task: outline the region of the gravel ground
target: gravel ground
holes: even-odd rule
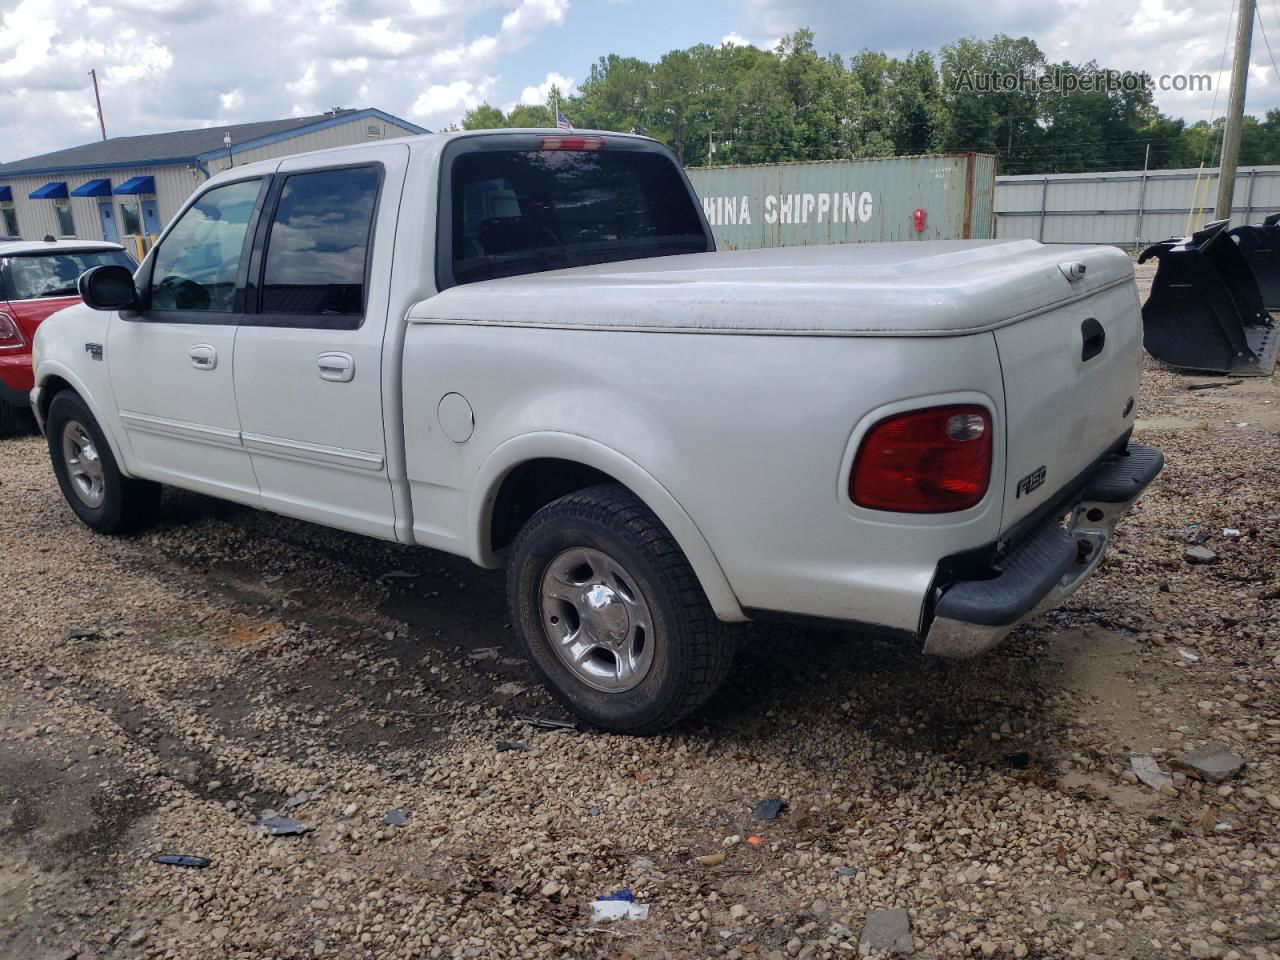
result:
[[[500,577],[447,556],[375,542],[168,490],[158,527],[134,539],[106,539],[82,528],[61,501],[38,437],[0,440],[0,917],[0,956],[17,958],[556,957],[854,957],[867,916],[886,907],[909,910],[917,956],[1280,958],[1280,504],[1280,391],[1273,380],[1188,392],[1192,379],[1148,363],[1136,437],[1165,449],[1168,469],[1125,522],[1098,575],[1064,607],[1025,627],[993,654],[972,662],[929,661],[897,642],[828,630],[755,623],[742,631],[738,663],[720,696],[671,734],[646,740],[528,726],[517,715],[563,718],[520,661],[503,605]],[[1185,775],[1173,758],[1211,740],[1228,746],[1245,766],[1221,784]],[[647,920],[592,925],[591,900],[626,886],[650,909]],[[1136,781],[1130,755],[1147,753],[1173,778],[1159,791]],[[253,824],[270,812],[308,822],[305,835],[270,837]],[[162,851],[210,858],[207,870],[162,865],[149,859]],[[1200,538],[1216,562],[1193,566],[1183,554]],[[784,801],[775,820],[757,819],[757,803]],[[400,826],[382,822],[396,808],[408,814]]]

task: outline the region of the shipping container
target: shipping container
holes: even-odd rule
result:
[[[693,168],[687,170],[721,250],[870,241],[901,241],[935,239],[990,238],[994,235],[994,200],[996,157],[987,154],[968,153],[939,155]]]

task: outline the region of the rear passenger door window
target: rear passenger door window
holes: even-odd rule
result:
[[[258,316],[248,321],[253,325],[351,330],[361,327],[365,310],[369,252],[382,177],[380,166],[359,166],[289,174],[281,185],[265,238]]]
[[[262,186],[260,178],[210,189],[186,210],[165,237],[156,252],[151,273],[148,319],[167,319],[157,314],[194,312],[213,315],[234,313],[236,306],[236,290],[246,238]],[[211,322],[231,322],[211,317]]]

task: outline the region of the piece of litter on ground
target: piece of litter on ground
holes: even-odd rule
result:
[[[544,729],[557,730],[577,730],[578,728],[575,722],[538,717],[530,715],[516,715],[515,719],[533,726]]]
[[[498,686],[494,689],[494,693],[499,696],[510,697],[515,697],[521,695],[527,690],[522,686],[513,682],[507,682]]]
[[[592,922],[602,922],[622,919],[637,920],[646,920],[649,913],[649,905],[627,901],[614,900],[592,901]]]
[[[1202,658],[1197,654],[1184,648],[1179,648],[1178,652],[1181,658],[1190,662],[1197,662]]]
[[[726,855],[722,852],[696,857],[696,862],[705,866],[715,866],[724,862]]]
[[[1222,532],[1223,536],[1229,538],[1239,538],[1241,535],[1241,530],[1237,528],[1224,528]]]
[[[1212,782],[1220,782],[1238,773],[1245,763],[1242,758],[1219,743],[1209,743],[1205,747],[1182,754],[1173,759],[1173,764],[1190,772],[1204,780]]]
[[[761,801],[755,806],[755,814],[756,818],[763,821],[767,821],[775,819],[779,814],[785,805],[785,801],[779,798],[773,798]]]
[[[909,955],[913,953],[914,947],[910,916],[906,909],[875,910],[868,914],[858,945],[858,954],[865,956],[871,953],[887,953],[893,955]]]
[[[1161,769],[1153,757],[1149,755],[1132,755],[1130,759],[1131,768],[1139,780],[1153,789],[1158,790],[1167,785],[1172,785],[1172,778]]]
[[[181,854],[156,854],[150,859],[160,864],[192,868],[207,868],[213,863],[210,859],[198,856]]]
[[[63,636],[64,640],[94,639],[100,637],[100,630],[96,627],[73,627],[65,632]]]
[[[596,897],[596,901],[624,901],[629,902],[634,901],[634,896],[631,888],[625,887],[611,894],[601,894]]]
[[[306,792],[302,792],[290,797],[283,802],[280,808],[286,810],[295,808],[304,804],[311,798]]]
[[[405,808],[394,808],[386,813],[382,819],[383,824],[389,826],[402,826],[406,824],[409,817],[409,810]]]
[[[497,660],[500,656],[500,647],[486,647],[475,649],[469,653],[468,657],[473,660]]]
[[[526,751],[530,748],[524,743],[515,742],[499,741],[496,746],[497,752]]]
[[[1184,559],[1189,563],[1198,565],[1216,562],[1217,558],[1217,554],[1207,548],[1200,546],[1190,546],[1184,552]]]
[[[259,820],[256,825],[271,835],[279,836],[288,835],[302,835],[312,828],[309,822],[283,816],[274,816]]]

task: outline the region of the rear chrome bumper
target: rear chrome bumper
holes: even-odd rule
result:
[[[924,653],[955,658],[974,657],[994,647],[1019,625],[1054,607],[1078,589],[1098,566],[1117,522],[1164,466],[1163,454],[1154,449],[1130,443],[1123,452],[1106,459],[1085,481],[1072,505],[1066,503],[1061,514],[1055,513],[1008,548],[981,578],[956,580],[941,586],[932,621],[925,632]],[[1070,518],[1065,524],[1058,521],[1070,508]]]

